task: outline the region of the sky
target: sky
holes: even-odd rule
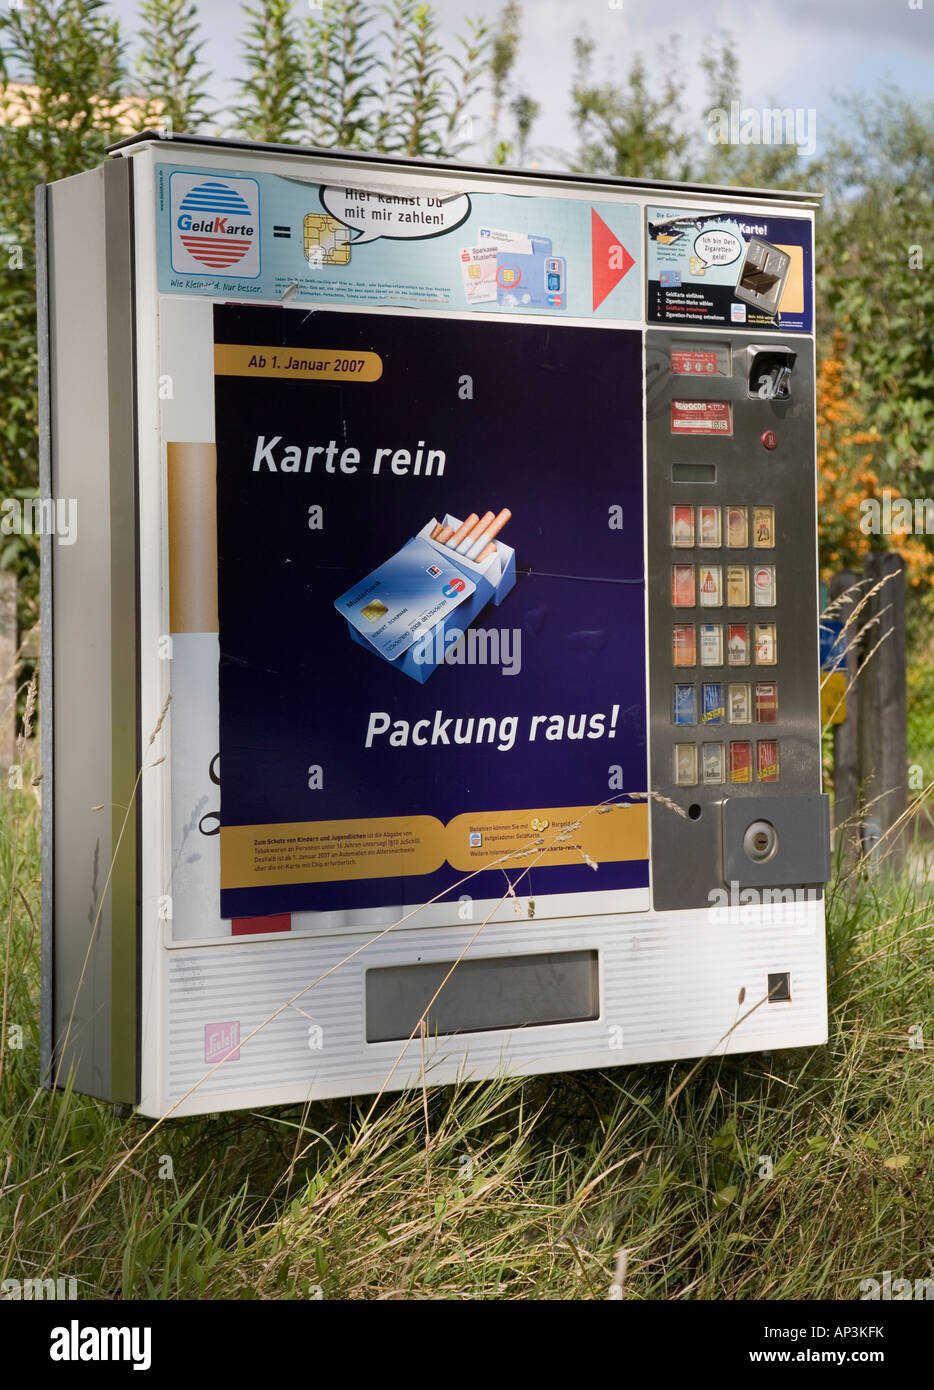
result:
[[[561,165],[560,151],[572,151],[576,142],[568,114],[574,35],[584,28],[597,43],[596,77],[624,76],[635,53],[641,54],[651,71],[659,62],[659,47],[675,36],[680,37],[684,107],[697,115],[699,131],[706,130],[705,87],[696,62],[708,42],[730,36],[741,62],[743,106],[788,106],[815,112],[816,154],[821,155],[822,133],[844,118],[839,98],[869,93],[885,79],[919,102],[934,100],[934,0],[724,0],[524,0],[520,50],[515,70],[516,86],[539,102],[543,110],[534,130],[527,160],[548,168]],[[238,66],[238,36],[243,27],[237,0],[200,0],[198,5],[206,47],[202,55],[211,71],[210,92],[219,105],[229,99]],[[468,15],[494,21],[501,7],[493,0],[433,0],[445,43],[450,45]],[[485,131],[490,104],[488,96],[475,103],[476,157],[486,158]],[[137,26],[138,0],[111,0],[111,7],[131,33]],[[294,0],[296,16],[308,13],[309,0]]]

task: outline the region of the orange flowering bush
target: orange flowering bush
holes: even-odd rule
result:
[[[868,427],[847,375],[844,336],[839,330],[834,333],[833,351],[820,362],[817,385],[818,534],[822,578],[844,569],[862,570],[863,558],[871,548],[895,549],[906,562],[908,582],[915,588],[934,586],[934,555],[905,518],[911,515],[902,494],[889,484],[882,484],[874,468],[875,448],[881,437],[877,431]],[[865,502],[875,500],[881,513],[892,520],[890,534],[864,534],[861,525]]]

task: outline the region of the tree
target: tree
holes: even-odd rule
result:
[[[55,181],[94,166],[104,158],[107,146],[123,134],[124,43],[117,23],[106,16],[103,0],[28,0],[21,6],[0,11],[0,184],[4,192],[0,246],[0,482],[4,495],[34,496],[38,484],[36,306],[35,301],[34,188],[37,183]],[[16,534],[3,538],[0,567],[13,569],[19,577],[21,627],[35,622],[38,581],[38,536]]]
[[[332,0],[321,7],[320,16],[313,11],[306,21],[305,48],[306,78],[309,100],[305,108],[306,124],[310,127],[312,143],[324,147],[359,148],[371,132],[370,114],[376,93],[371,81],[378,64],[373,52],[375,11],[372,5],[351,0]],[[396,5],[397,13],[413,7]]]
[[[523,165],[526,161],[528,143],[532,128],[540,113],[541,109],[540,104],[533,99],[527,94],[520,92],[512,101],[510,108],[515,120],[516,130],[516,150],[519,164]]]
[[[570,166],[580,173],[606,173],[623,177],[687,178],[690,135],[683,127],[678,47],[675,40],[661,50],[658,70],[664,74],[654,92],[644,62],[638,54],[633,58],[624,83],[610,77],[600,82],[594,75],[593,66],[596,44],[584,31],[574,39],[575,69],[571,92],[573,120],[580,140]]]
[[[208,107],[205,86],[206,68],[199,58],[204,43],[195,41],[199,25],[194,0],[141,0],[140,11],[143,22],[140,52],[134,66],[148,101],[138,124],[140,129],[153,124],[164,126],[171,132],[192,132],[211,121],[212,114]]]
[[[490,163],[497,165],[525,161],[531,130],[540,113],[540,105],[529,94],[518,91],[507,101],[513,88],[512,77],[519,51],[521,40],[522,7],[518,0],[506,0],[491,38],[490,68],[492,103],[490,115]],[[502,111],[509,109],[515,121],[515,139],[500,138]]]
[[[741,75],[738,57],[730,39],[723,37],[718,48],[711,42],[700,58],[700,66],[706,78],[709,105],[703,133],[704,149],[699,156],[696,177],[711,184],[737,185],[749,188],[777,188],[799,186],[802,177],[800,152],[796,143],[738,143],[720,142],[713,138],[723,113],[729,113],[733,104],[739,104],[741,95]]]
[[[234,111],[239,131],[250,140],[285,143],[302,138],[305,75],[301,49],[293,19],[290,0],[259,0],[259,8],[243,7],[249,23],[241,46],[246,74],[237,84],[238,96]]]
[[[847,333],[848,349],[859,375],[861,400],[868,420],[880,435],[879,470],[883,481],[915,496],[931,496],[934,485],[934,268],[931,263],[934,223],[930,189],[934,186],[934,104],[911,101],[887,87],[873,100],[849,104],[845,129],[834,133],[823,168],[830,193],[819,220],[818,284],[823,305],[823,335],[836,323]]]
[[[306,20],[305,51],[308,93],[305,118],[313,143],[327,147],[362,148],[411,156],[453,156],[471,141],[469,108],[483,80],[490,35],[483,21],[467,21],[465,32],[455,36],[453,51],[445,51],[440,41],[435,13],[429,5],[412,0],[391,0],[379,8],[362,0],[327,0],[320,11]]]

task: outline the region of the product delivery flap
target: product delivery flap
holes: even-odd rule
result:
[[[335,601],[335,606],[355,629],[370,642],[383,657],[391,661],[405,652],[421,635],[434,626],[475,591],[475,584],[457,568],[447,562],[436,547],[417,537]]]

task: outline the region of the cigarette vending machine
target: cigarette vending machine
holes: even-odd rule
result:
[[[43,1037],[47,1078],[155,1115],[188,1114],[431,1083],[816,1044],[826,1037],[823,887],[828,874],[828,810],[821,792],[814,427],[813,200],[801,195],[523,172],[147,133],[117,144],[103,167],[38,190],[43,496],[76,502],[72,545],[48,536],[43,554]]]

